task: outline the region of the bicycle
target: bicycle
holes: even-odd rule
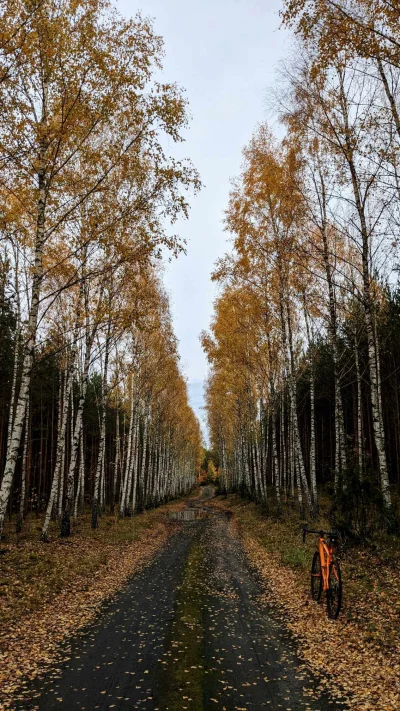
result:
[[[326,592],[327,610],[327,614],[330,619],[337,619],[340,612],[342,601],[342,583],[340,567],[334,553],[334,549],[338,544],[339,533],[333,532],[326,532],[322,530],[309,530],[307,523],[303,527],[303,542],[305,542],[307,534],[315,534],[319,535],[318,551],[314,553],[311,569],[311,594],[314,601],[320,601],[323,592]]]

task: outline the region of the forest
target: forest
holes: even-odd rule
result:
[[[206,392],[208,419],[222,490],[239,492],[280,513],[287,502],[298,507],[300,517],[317,517],[320,493],[330,501],[330,520],[348,534],[359,538],[377,530],[399,532],[400,454],[399,370],[400,366],[399,211],[400,115],[399,111],[400,13],[397,3],[368,0],[285,0],[280,19],[295,35],[294,56],[279,67],[279,80],[268,99],[272,114],[280,120],[281,141],[265,122],[258,126],[244,151],[241,174],[233,180],[224,225],[233,247],[216,265],[212,278],[220,285],[211,330],[201,336],[211,369]]]
[[[191,491],[202,446],[198,421],[189,405],[186,382],[180,368],[177,342],[173,331],[168,298],[162,283],[162,263],[184,251],[184,244],[174,232],[174,222],[188,214],[188,197],[200,188],[200,180],[191,163],[168,154],[165,147],[180,143],[187,123],[187,101],[178,85],[157,82],[164,46],[147,18],[124,19],[107,0],[14,1],[0,3],[0,154],[1,158],[0,273],[0,482],[0,534],[23,534],[26,516],[40,520],[42,541],[48,540],[50,530],[67,538],[80,514],[90,507],[93,530],[105,511],[123,518]]]
[[[289,711],[399,711],[400,701],[400,5],[394,0],[203,0],[147,0],[141,13],[123,0],[0,0],[0,711],[117,710],[180,711],[285,709]],[[267,74],[274,65],[278,76],[268,89]]]

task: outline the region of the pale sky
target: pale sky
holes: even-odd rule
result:
[[[281,0],[117,0],[121,13],[132,16],[138,11],[154,19],[155,31],[165,39],[164,75],[166,81],[175,81],[186,90],[192,118],[189,130],[185,134],[186,141],[179,153],[191,158],[205,186],[197,197],[193,199],[189,220],[179,224],[179,232],[187,241],[187,255],[182,255],[166,268],[165,283],[170,296],[175,331],[180,343],[179,347],[183,371],[188,380],[191,401],[206,433],[203,405],[202,384],[207,374],[208,366],[199,341],[199,333],[210,326],[216,289],[209,278],[215,261],[229,249],[228,236],[223,230],[223,214],[227,205],[231,179],[240,172],[242,149],[248,142],[256,125],[266,118],[268,89],[274,83],[277,66],[289,49],[290,42],[284,30],[280,28],[279,10],[282,6]]]

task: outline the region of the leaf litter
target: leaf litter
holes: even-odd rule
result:
[[[151,562],[171,534],[179,529],[179,525],[156,512],[150,512],[131,520],[131,527],[135,527],[136,532],[133,541],[113,540],[109,532],[110,543],[101,538],[87,538],[83,535],[75,535],[66,547],[59,539],[46,544],[28,540],[25,545],[17,547],[10,544],[7,549],[9,560],[5,554],[1,574],[2,580],[6,580],[10,594],[0,597],[0,614],[2,618],[0,637],[0,711],[12,708],[14,700],[22,698],[26,690],[37,676],[41,676],[49,665],[56,665],[62,650],[61,644],[95,619],[103,604],[122,588],[129,578]],[[67,573],[60,590],[59,581],[48,576],[49,584],[46,588],[46,580],[41,580],[41,600],[37,600],[38,574],[23,578],[23,587],[19,578],[21,562],[32,556],[34,561],[40,558],[44,549],[48,566],[64,566]],[[16,589],[20,589],[27,608],[25,613],[20,605],[13,607]],[[82,564],[74,566],[71,562],[72,557],[76,561],[81,560]],[[35,597],[35,606],[30,606],[29,601]],[[136,525],[143,515],[142,525]]]
[[[345,700],[348,707],[361,711],[398,711],[400,707],[400,585],[398,562],[392,557],[386,561],[379,556],[379,575],[377,571],[378,554],[362,551],[351,556],[351,562],[344,564],[344,605],[339,619],[333,622],[327,618],[325,604],[315,604],[309,592],[309,568],[298,565],[294,556],[288,558],[295,563],[283,562],[282,541],[286,536],[293,547],[300,539],[299,521],[295,527],[266,517],[257,506],[232,495],[214,502],[213,506],[232,510],[235,514],[232,525],[243,545],[251,564],[259,575],[265,586],[264,600],[275,607],[296,640],[298,654],[320,680],[319,688],[330,692],[339,703]],[[368,575],[369,586],[359,584]],[[312,552],[307,555],[311,564]]]

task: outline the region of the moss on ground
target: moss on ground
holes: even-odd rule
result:
[[[203,620],[204,594],[202,583],[205,577],[204,564],[204,552],[201,544],[196,538],[190,548],[185,567],[183,579],[176,602],[176,613],[169,640],[167,640],[167,664],[163,673],[161,683],[163,703],[163,708],[169,711],[179,711],[186,706],[192,711],[204,711],[204,624]]]

